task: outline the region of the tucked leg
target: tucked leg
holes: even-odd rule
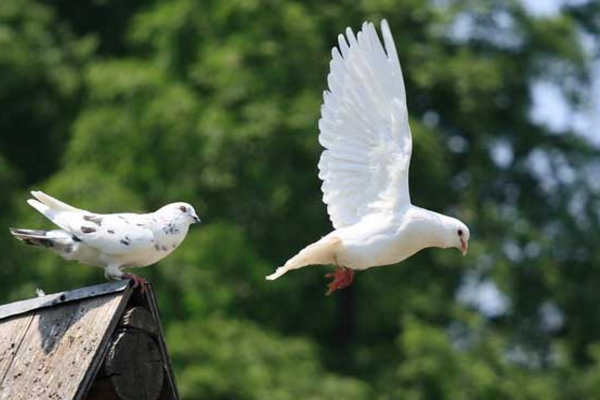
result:
[[[120,270],[120,265],[110,265],[106,267],[105,268],[105,277],[107,280],[114,281],[125,279],[123,277],[124,273]]]
[[[335,291],[342,289],[351,285],[353,281],[354,276],[354,272],[352,269],[340,266],[337,266],[335,272],[326,274],[325,277],[329,278],[333,278],[332,282],[328,284],[328,290],[326,295],[329,295]]]

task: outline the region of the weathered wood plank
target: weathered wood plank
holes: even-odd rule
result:
[[[110,348],[111,338],[115,330],[126,307],[127,307],[133,293],[134,292],[130,285],[127,285],[121,296],[121,303],[117,306],[112,319],[109,323],[96,354],[92,361],[88,370],[79,386],[74,398],[78,400],[84,398],[88,393],[100,371],[102,365]]]
[[[0,306],[0,320],[16,315],[22,314],[30,311],[44,307],[49,307],[87,298],[123,291],[130,285],[127,279],[122,281],[112,282],[73,290],[39,297],[11,303],[6,305]]]
[[[135,329],[126,329],[117,335],[112,345],[106,360],[105,374],[110,376],[115,390],[121,400],[157,400],[162,390],[164,373],[163,368],[163,362],[160,350],[153,338],[145,332]]]
[[[152,313],[143,307],[138,306],[132,308],[125,311],[121,320],[120,325],[125,327],[137,329],[142,331],[154,337],[159,333],[157,324],[154,320]]]
[[[120,400],[114,389],[111,379],[108,377],[102,377],[97,379],[96,379],[88,394],[85,398],[85,400]]]
[[[30,325],[22,341],[17,353],[8,370],[0,391],[0,400],[73,399],[84,380],[86,374],[90,374],[90,367],[102,343],[107,340],[109,326],[116,324],[115,320],[120,316],[117,311],[127,296],[119,292],[46,309],[36,310]]]
[[[27,332],[33,319],[33,315],[27,315],[0,321],[0,394],[2,391],[2,384],[17,354],[23,339]]]

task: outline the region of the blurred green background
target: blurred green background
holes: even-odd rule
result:
[[[0,304],[33,296],[37,286],[49,293],[104,282],[102,270],[67,262],[52,253],[23,245],[10,237],[7,227],[50,228],[49,223],[25,204],[30,189],[40,189],[79,207],[100,212],[149,211],[176,200],[192,202],[205,224],[193,228],[183,245],[168,259],[138,272],[155,284],[179,387],[185,399],[269,400],[372,399],[600,399],[600,160],[600,129],[581,117],[593,100],[592,69],[600,47],[600,2],[567,1],[554,12],[534,12],[545,1],[430,0],[297,1],[289,0],[151,0],[129,1],[6,0],[0,4]],[[363,20],[378,21],[385,16],[391,25],[404,71],[415,146],[410,179],[413,202],[463,219],[471,228],[470,254],[464,260],[458,251],[426,250],[400,265],[360,272],[351,288],[324,297],[327,267],[306,268],[269,283],[263,278],[301,248],[332,229],[321,196],[316,164],[320,153],[317,124],[331,48],[346,25],[357,29]]]

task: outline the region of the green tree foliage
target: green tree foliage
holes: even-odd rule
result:
[[[575,110],[589,97],[590,55],[581,44],[582,35],[600,44],[600,7],[594,2],[576,2],[555,16],[533,17],[515,0],[435,0],[306,1],[278,0],[95,2],[17,0],[0,2],[0,193],[0,251],[0,301],[31,297],[36,286],[50,292],[104,281],[101,270],[65,262],[53,254],[19,244],[8,235],[7,226],[46,227],[51,226],[24,203],[29,189],[41,189],[78,206],[101,212],[153,210],[170,201],[192,202],[206,224],[192,231],[180,249],[160,264],[140,272],[156,286],[179,386],[186,399],[531,399],[599,398],[600,342],[599,196],[599,149],[571,129],[558,130],[532,117],[532,88],[540,82],[555,85]],[[471,250],[466,260],[454,251],[426,250],[400,265],[359,273],[352,288],[325,298],[324,267],[307,268],[268,284],[263,277],[309,242],[327,233],[331,227],[321,200],[316,164],[321,150],[317,140],[317,122],[332,47],[346,25],[357,29],[363,20],[377,21],[384,17],[391,23],[404,71],[415,146],[410,179],[412,198],[417,204],[460,217],[472,228]],[[507,304],[494,312],[482,312],[477,302],[465,301],[467,287],[498,288]]]
[[[18,0],[0,7],[0,45],[2,49],[0,56],[0,67],[3,72],[0,78],[0,101],[3,111],[0,117],[0,151],[9,162],[19,167],[24,172],[22,176],[28,184],[47,177],[56,169],[68,135],[69,127],[78,108],[81,89],[81,67],[90,54],[95,42],[89,38],[76,38],[69,31],[66,23],[56,19],[53,10],[29,0]],[[32,133],[35,133],[36,146],[31,145]]]

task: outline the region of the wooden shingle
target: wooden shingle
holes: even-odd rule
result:
[[[163,336],[155,296],[149,284],[143,294],[140,290],[133,291],[126,282],[115,282],[36,298],[0,306],[0,400],[51,399],[106,399],[177,400],[178,396]]]

